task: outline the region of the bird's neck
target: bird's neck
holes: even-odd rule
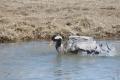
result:
[[[62,40],[57,40],[56,43],[56,45],[60,47],[62,43]]]

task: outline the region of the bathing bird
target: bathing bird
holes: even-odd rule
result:
[[[61,35],[60,34],[56,34],[54,35],[53,35],[52,39],[55,43],[56,41],[55,46],[55,47],[58,53],[71,53],[76,54],[80,53],[85,54],[85,53],[91,55],[98,55],[104,52],[105,53],[107,54],[108,53],[111,51],[110,46],[109,48],[108,43],[105,49],[104,46],[102,44],[98,44],[92,37],[84,36],[69,36],[68,40],[63,44],[63,39]]]

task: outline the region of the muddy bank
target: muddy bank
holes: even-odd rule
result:
[[[20,0],[0,0],[0,42],[11,42],[31,40],[46,39],[50,39],[50,38],[55,32],[59,32],[60,33],[66,38],[72,33],[77,33],[78,35],[91,36],[92,36],[98,39],[120,39],[120,1],[118,0],[111,0],[107,1],[103,0],[72,0],[68,1],[60,0],[24,0],[26,1]]]

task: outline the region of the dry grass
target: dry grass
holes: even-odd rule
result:
[[[120,39],[120,0],[65,0],[67,1],[63,0],[0,0],[0,42],[13,41],[29,40],[38,39],[48,39],[54,32],[58,32],[62,33],[65,37],[69,35],[71,33],[77,33],[80,35],[84,35],[95,36],[93,37],[104,39],[102,38],[113,39]]]

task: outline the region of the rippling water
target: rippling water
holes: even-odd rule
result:
[[[34,41],[32,42],[26,42],[16,43],[4,44],[0,44],[0,80],[120,80],[120,56],[119,58],[120,50],[120,42],[118,41],[109,41],[109,44],[113,46],[115,46],[118,55],[117,56],[109,57],[111,56],[101,57],[91,57],[75,55],[57,55],[57,53],[54,48],[54,46],[50,47],[48,47],[48,42],[44,42]]]

